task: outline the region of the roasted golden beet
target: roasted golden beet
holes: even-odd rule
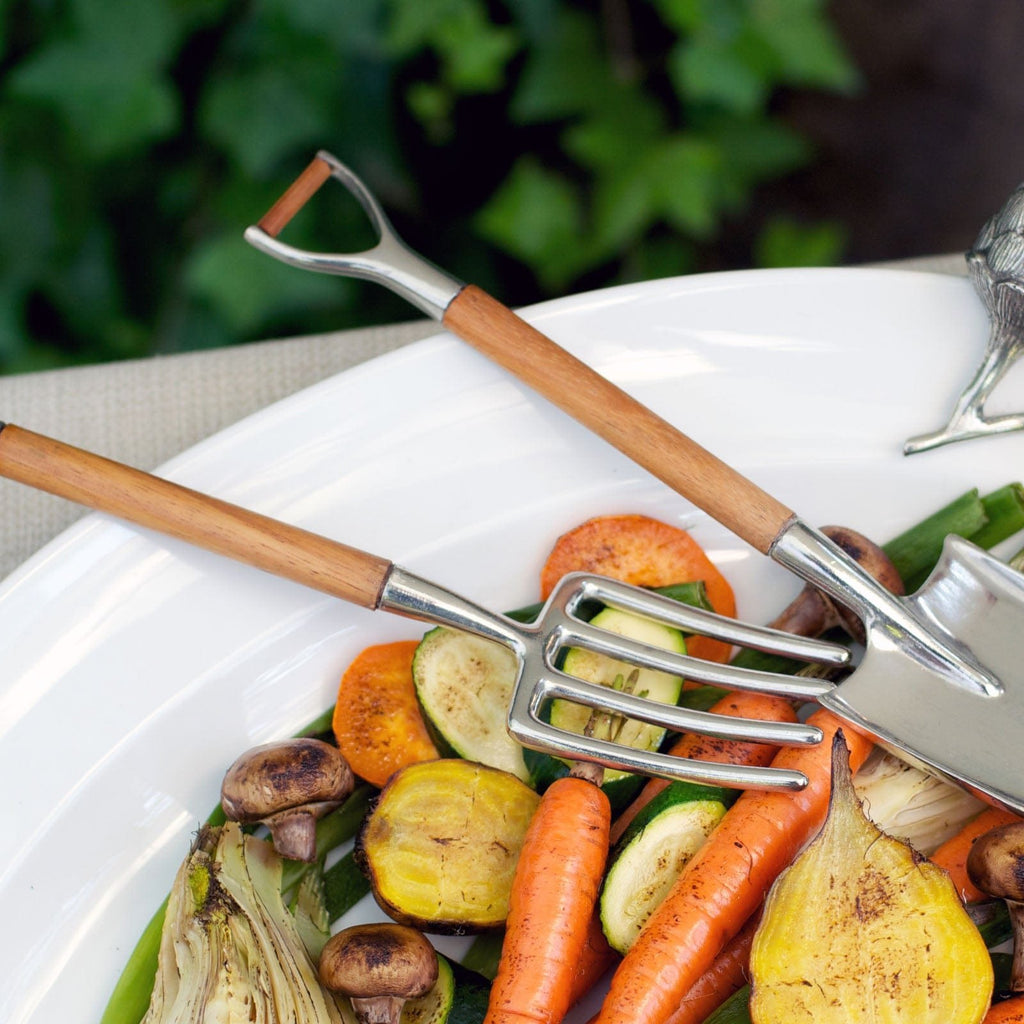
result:
[[[946,873],[897,840],[885,835],[865,816],[853,788],[846,747],[839,732],[833,745],[832,792],[828,816],[821,832],[772,886],[751,953],[751,1017],[754,1024],[832,1024],[851,1021],[880,1021],[911,1024],[976,1024],[984,1018],[993,991],[991,957]]]
[[[442,759],[409,765],[392,776],[365,822],[357,841],[357,858],[369,877],[376,903],[394,920],[432,933],[459,934],[499,927],[505,922],[512,879],[526,830],[539,800],[537,794],[509,772],[458,759]]]

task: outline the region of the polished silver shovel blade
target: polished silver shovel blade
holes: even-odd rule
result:
[[[820,698],[822,704],[871,733],[901,756],[974,791],[991,801],[1020,811],[1024,776],[1021,758],[1024,739],[1024,576],[958,536],[947,538],[941,559],[922,589],[900,603],[935,633],[947,637],[950,647],[962,646],[964,657],[986,667],[988,678],[982,683],[915,655],[884,622],[868,622],[868,645],[860,665],[839,687]]]

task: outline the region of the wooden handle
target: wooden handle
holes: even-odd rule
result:
[[[319,156],[314,158],[304,170],[260,220],[257,225],[270,236],[276,237],[327,180],[331,174],[331,166]]]
[[[777,536],[794,515],[792,511],[555,343],[477,287],[467,285],[448,306],[442,319],[445,326],[578,420],[764,554]]]
[[[0,475],[116,516],[364,607],[375,608],[392,564],[386,560],[277,521],[16,426],[0,424]]]

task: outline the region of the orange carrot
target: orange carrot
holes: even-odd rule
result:
[[[710,762],[764,766],[770,763],[778,751],[778,746],[718,738],[695,733],[687,733],[679,737],[669,750],[671,755]],[[787,699],[756,692],[737,691],[728,694],[711,707],[710,712],[733,717],[741,717],[771,721],[796,721],[797,715],[791,702]],[[617,842],[638,812],[669,784],[666,780],[651,778],[630,805],[622,812],[613,824],[611,838],[612,844]]]
[[[504,942],[484,1024],[554,1024],[561,1021],[573,1001],[574,975],[586,947],[608,850],[610,808],[604,792],[590,780],[571,775],[555,781],[544,794],[529,827],[514,875]]]
[[[587,933],[582,954],[575,968],[570,999],[572,1005],[589,992],[605,973],[621,959],[620,954],[609,945],[605,937],[596,906],[588,924]]]
[[[808,719],[826,733],[824,741],[812,747],[783,747],[772,762],[773,766],[799,769],[808,776],[808,786],[796,793],[745,791],[728,811],[710,837],[687,865],[666,898],[655,911],[613,975],[610,989],[597,1019],[600,1024],[664,1024],[727,943],[757,909],[774,880],[819,828],[826,817],[831,786],[831,738],[839,728],[844,728],[853,771],[862,764],[872,744],[828,712],[820,709]]]
[[[756,912],[736,935],[725,946],[708,969],[683,998],[678,1008],[667,1020],[666,1024],[701,1024],[728,998],[750,981],[748,975],[751,948],[755,931],[760,919],[760,913]]]
[[[1000,1002],[993,1004],[984,1018],[982,1024],[1024,1024],[1024,994],[1019,994]]]
[[[994,808],[988,808],[964,825],[962,829],[933,852],[930,858],[933,862],[947,871],[965,903],[982,901],[989,898],[969,879],[966,868],[967,857],[976,839],[991,829],[1020,820],[1019,816],[1005,810]]]
[[[703,550],[686,531],[649,517],[634,514],[598,517],[587,521],[558,538],[541,572],[541,595],[546,598],[560,579],[569,572],[582,571],[593,572],[639,586],[654,587],[704,580],[709,601],[716,612],[729,616],[736,616],[736,603],[732,588]],[[707,660],[726,661],[731,651],[729,644],[703,637],[690,637],[687,642],[689,653]]]
[[[399,641],[367,648],[358,655],[342,676],[332,720],[336,742],[356,775],[376,786],[382,786],[395,771],[409,764],[437,758],[439,754],[428,733],[418,706],[411,671],[412,659],[418,645],[417,641]]]

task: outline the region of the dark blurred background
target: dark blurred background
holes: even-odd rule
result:
[[[0,21],[0,373],[135,357],[411,318],[418,314],[376,286],[301,273],[251,251],[240,238],[322,146],[351,164],[379,195],[406,239],[435,262],[516,304],[625,281],[720,269],[860,262],[963,251],[1024,174],[1024,6],[1017,0],[939,3],[929,0],[229,0],[2,0]],[[295,245],[347,249],[366,240],[360,214],[338,188],[324,190],[285,235]]]

